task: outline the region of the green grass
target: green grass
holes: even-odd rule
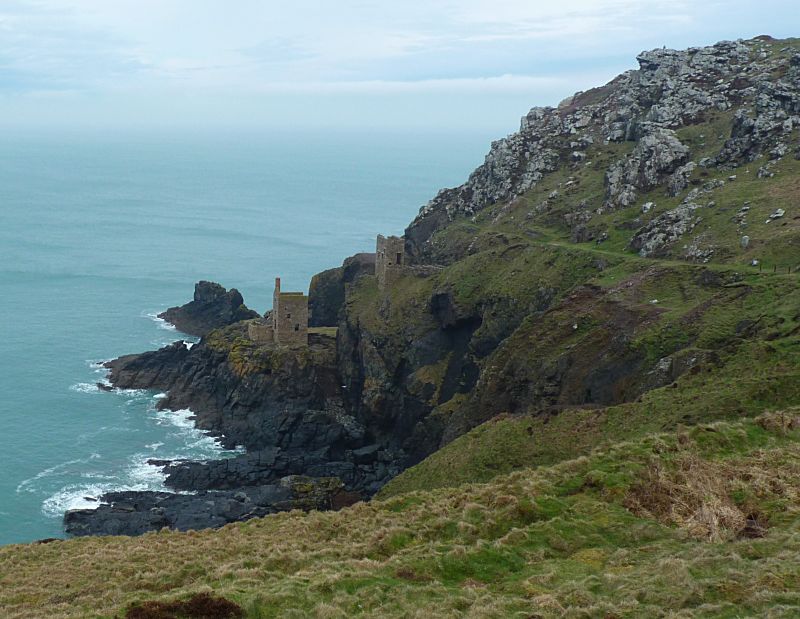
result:
[[[622,443],[547,468],[519,470],[486,483],[408,494],[335,512],[288,513],[228,526],[218,531],[152,533],[138,538],[87,538],[41,545],[8,546],[0,549],[0,605],[5,617],[113,617],[135,601],[183,599],[195,593],[212,591],[244,606],[248,617],[448,617],[462,614],[475,617],[660,617],[670,613],[686,617],[795,616],[800,608],[800,495],[800,417],[792,410],[743,421],[699,426]],[[758,518],[757,538],[747,519]]]
[[[690,424],[733,419],[759,414],[764,408],[800,405],[800,291],[792,278],[749,274],[733,285],[720,284],[707,289],[700,285],[700,269],[683,265],[678,275],[671,269],[660,269],[654,279],[642,279],[642,291],[624,285],[615,297],[619,303],[626,295],[632,304],[657,295],[663,313],[649,328],[640,323],[639,335],[630,341],[631,350],[640,352],[648,368],[664,356],[703,358],[694,371],[683,374],[674,384],[646,392],[635,401],[614,406],[564,410],[555,416],[535,409],[516,415],[503,414],[467,433],[389,482],[379,496],[387,497],[410,491],[484,481],[521,467],[548,465],[583,454],[596,447],[620,440]],[[543,360],[581,349],[594,350],[598,345],[590,339],[600,318],[599,303],[582,307],[587,317],[571,311],[567,319],[557,311],[536,319],[529,327],[524,323],[491,361],[492,365],[514,363],[527,368],[542,367]],[[448,409],[449,416],[473,409],[482,412],[492,405],[492,397],[482,397],[480,390],[491,386],[491,376],[486,376],[476,395],[465,396]],[[567,336],[558,331],[558,325],[578,320],[582,326]],[[755,333],[738,333],[736,329],[750,324]],[[620,285],[608,281],[612,293]],[[594,323],[587,322],[594,311]]]

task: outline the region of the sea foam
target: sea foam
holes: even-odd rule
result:
[[[158,312],[144,312],[142,315],[154,321],[159,328],[168,331],[177,332],[177,328],[175,326],[164,319],[158,316]]]
[[[66,511],[74,509],[92,509],[102,504],[100,499],[105,493],[120,491],[133,491],[164,490],[164,481],[166,477],[159,466],[148,464],[147,460],[148,454],[137,454],[129,458],[127,466],[116,476],[109,476],[97,475],[104,482],[78,483],[71,483],[64,486],[46,498],[42,504],[42,512],[46,517],[61,518]],[[84,476],[91,478],[91,474],[85,474]]]

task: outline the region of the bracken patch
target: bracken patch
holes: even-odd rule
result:
[[[149,601],[135,604],[130,607],[125,615],[125,619],[238,619],[244,616],[244,611],[239,605],[223,597],[214,596],[206,593],[194,595],[186,600],[165,602],[161,601]]]

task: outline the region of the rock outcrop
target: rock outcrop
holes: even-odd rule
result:
[[[66,532],[74,536],[95,535],[137,535],[166,527],[183,531],[222,526],[230,523],[293,509],[337,509],[352,503],[352,497],[345,492],[339,480],[322,478],[314,479],[296,476],[282,478],[276,484],[243,487],[235,491],[201,492],[194,494],[180,494],[165,492],[111,492],[100,497],[101,505],[95,509],[68,510],[64,519]]]
[[[606,208],[625,207],[633,205],[638,197],[637,191],[652,189],[663,182],[687,162],[690,150],[678,140],[673,131],[666,129],[655,130],[641,138],[632,152],[628,157],[613,164],[606,173],[607,201]],[[673,183],[673,190],[676,195],[686,185],[679,180],[685,177],[687,170],[681,170]]]
[[[402,469],[402,457],[387,442],[377,443],[374,434],[344,408],[336,359],[335,338],[311,335],[308,348],[295,349],[258,345],[246,339],[247,321],[213,331],[190,349],[180,341],[156,351],[122,357],[107,363],[111,383],[117,388],[152,389],[169,393],[158,405],[165,410],[192,409],[197,427],[218,438],[226,448],[244,448],[244,454],[207,462],[159,462],[167,475],[166,486],[177,491],[201,492],[197,495],[144,492],[108,493],[98,509],[66,513],[65,524],[72,535],[119,533],[133,534],[166,526],[178,528],[214,527],[233,521],[305,506],[310,509],[371,496]],[[286,479],[295,480],[305,475],[333,490],[319,501],[304,504],[285,491]]]
[[[632,143],[632,149],[606,168],[606,198],[587,211],[589,217],[578,224],[589,230],[592,213],[634,205],[639,194],[665,183],[668,195],[676,195],[686,187],[694,167],[737,166],[766,154],[772,160],[788,154],[793,131],[800,125],[800,53],[789,54],[789,47],[776,54],[767,52],[768,36],[746,41],[725,41],[709,47],[684,50],[656,49],[638,55],[639,69],[628,71],[602,87],[575,94],[557,107],[534,108],[523,118],[518,132],[494,143],[484,162],[461,187],[443,190],[424,206],[406,231],[408,254],[418,261],[448,263],[460,257],[436,244],[435,234],[459,217],[470,217],[496,203],[514,200],[534,187],[555,170],[594,164],[587,154],[594,146]],[[716,155],[692,162],[690,150],[676,135],[675,131],[718,113],[733,113],[733,125],[728,138]]]
[[[246,307],[242,296],[237,289],[226,290],[223,286],[213,282],[201,281],[195,285],[194,297],[192,301],[182,306],[170,308],[158,316],[171,323],[181,332],[200,337],[205,335],[214,329],[232,324],[239,321],[258,317],[258,313]]]
[[[360,253],[346,259],[342,266],[324,271],[313,276],[309,288],[309,327],[337,326],[341,318],[345,302],[346,286],[353,283],[360,277],[366,275],[374,275],[376,258],[374,253]]]

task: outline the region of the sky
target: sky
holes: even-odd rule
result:
[[[534,105],[554,105],[576,91],[603,84],[621,72],[636,67],[635,55],[644,50],[663,46],[681,48],[765,34],[781,37],[800,36],[800,15],[795,0],[704,1],[662,0],[393,0],[31,0],[0,0],[0,127],[220,127],[310,129],[362,127],[515,130],[522,115]]]

